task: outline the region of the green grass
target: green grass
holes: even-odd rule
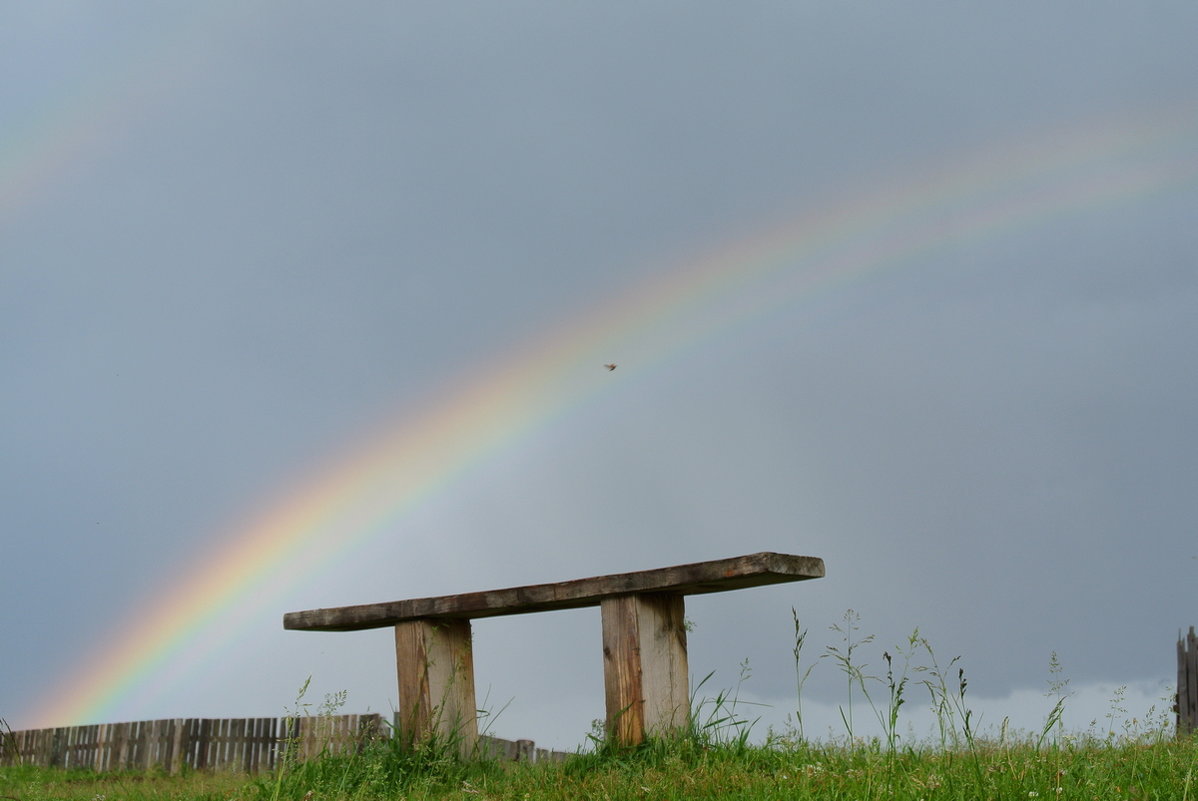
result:
[[[274,774],[254,776],[189,772],[179,776],[130,773],[99,774],[27,767],[0,768],[0,799],[86,801],[169,799],[183,801],[368,801],[391,799],[443,801],[670,799],[829,799],[895,801],[1014,799],[1198,801],[1198,737],[1174,738],[1169,715],[1157,714],[1144,723],[1127,719],[1117,692],[1106,725],[1081,734],[1065,732],[1060,722],[1070,694],[1055,653],[1051,658],[1047,703],[1052,705],[1040,730],[1031,733],[979,732],[967,696],[968,681],[957,657],[943,664],[918,632],[883,654],[884,676],[867,674],[858,651],[874,640],[858,633],[859,618],[850,610],[833,629],[841,638],[811,662],[801,653],[808,634],[795,618],[796,715],[786,732],[768,732],[763,743],[750,742],[753,721],[743,716],[738,687],[701,700],[693,699],[687,730],[671,740],[654,740],[632,749],[605,744],[600,726],[591,736],[594,750],[559,763],[532,764],[458,760],[456,743],[430,743],[415,751],[403,751],[394,739],[373,742],[357,755],[329,755],[303,763],[285,762]],[[839,739],[812,741],[803,735],[801,694],[814,663],[834,664],[845,680],[846,702],[840,711],[845,733]],[[929,699],[937,722],[934,734],[920,742],[899,734],[900,715],[912,689]],[[862,721],[875,721],[880,735],[862,736]],[[345,699],[336,695],[323,709],[331,714]],[[746,662],[739,681],[751,675]],[[696,687],[696,698],[710,675]]]
[[[1161,799],[1184,801],[1198,797],[1198,740],[1114,745],[1094,743],[1037,749],[1032,741],[999,745],[978,743],[973,751],[903,749],[891,754],[883,741],[855,744],[696,747],[695,742],[653,743],[629,752],[582,755],[563,763],[530,765],[466,764],[449,759],[424,761],[383,751],[353,758],[331,757],[290,775],[282,784],[279,798],[314,801],[352,799],[562,799],[886,799],[898,801],[926,799]],[[104,775],[22,767],[0,770],[0,796],[31,800],[93,801],[159,799],[186,801],[251,800],[270,798],[276,787],[273,778],[194,773],[181,776]]]
[[[223,801],[247,797],[242,794],[248,779],[243,775],[188,772],[175,776],[167,776],[160,773],[127,772],[97,773],[90,771],[17,766],[0,768],[0,799],[19,799],[23,801],[138,801],[142,800],[185,801]]]

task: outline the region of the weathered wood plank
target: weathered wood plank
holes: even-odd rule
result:
[[[606,719],[606,737],[618,743],[637,744],[644,738],[644,706],[642,697],[638,634],[634,609],[624,601],[630,597],[607,599],[601,602],[602,634]]]
[[[1177,710],[1177,730],[1179,734],[1188,735],[1198,730],[1198,636],[1195,632],[1195,628],[1191,626],[1185,638],[1180,637],[1177,644],[1178,670],[1176,706]]]
[[[247,771],[248,744],[247,735],[247,719],[233,719],[230,737],[232,746],[230,765],[235,771]]]
[[[112,749],[112,737],[110,724],[101,724],[98,726],[97,743],[97,752],[93,764],[93,769],[98,772],[103,772],[108,770],[111,763]]]
[[[129,743],[129,729],[132,724],[127,722],[115,723],[111,733],[113,745],[110,766],[111,770],[121,770],[128,767]]]
[[[100,726],[95,723],[86,727],[86,741],[87,747],[79,763],[81,767],[94,769],[95,764],[98,756],[100,747],[99,732]]]
[[[211,767],[212,735],[212,720],[204,718],[196,720],[194,731],[196,740],[193,767],[197,769],[205,769]]]
[[[343,631],[384,627],[419,619],[467,619],[594,606],[604,599],[621,595],[662,592],[677,595],[702,594],[818,578],[825,576],[823,559],[812,557],[763,552],[739,557],[656,569],[490,591],[294,612],[284,614],[284,628],[294,630]]]
[[[171,735],[169,758],[164,767],[169,774],[178,774],[181,770],[184,762],[187,745],[188,727],[189,722],[185,719],[177,719]]]
[[[1191,625],[1187,637],[1188,659],[1188,674],[1187,679],[1189,700],[1190,732],[1194,732],[1198,727],[1198,637],[1195,632],[1195,628]]]
[[[207,757],[207,767],[218,770],[226,767],[228,728],[229,721],[224,719],[212,719],[209,735],[209,749]]]
[[[641,743],[647,735],[668,736],[685,729],[689,707],[688,673],[683,599],[681,595],[648,594],[619,596],[602,600],[601,605],[607,733],[616,743],[634,745]]]
[[[1180,635],[1176,644],[1177,666],[1177,677],[1175,702],[1177,735],[1185,736],[1190,732],[1191,724],[1189,712],[1188,663],[1184,640]]]
[[[276,718],[257,718],[255,728],[255,748],[252,772],[269,771],[273,766],[273,760],[272,751],[275,745],[275,734]]]
[[[474,679],[471,649],[471,626],[468,618],[435,621],[421,620],[405,621],[395,626],[399,712],[399,735],[408,746],[433,736],[442,738],[443,742],[456,742],[462,756],[469,756],[475,749],[478,737]]]

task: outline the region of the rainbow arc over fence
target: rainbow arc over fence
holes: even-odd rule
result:
[[[924,166],[902,177],[828,200],[815,210],[794,212],[754,233],[673,263],[644,283],[566,319],[560,326],[493,360],[495,367],[470,371],[429,397],[426,403],[382,422],[372,436],[223,538],[221,545],[173,583],[174,589],[142,615],[120,622],[109,641],[26,715],[37,727],[104,721],[114,708],[156,673],[182,669],[201,632],[227,627],[266,585],[294,583],[315,575],[331,556],[401,528],[405,514],[448,487],[465,470],[568,411],[580,401],[614,386],[603,364],[635,348],[638,362],[619,366],[622,371],[642,369],[729,329],[884,271],[919,265],[919,255],[956,242],[992,237],[1098,207],[1131,204],[1157,194],[1198,188],[1198,105],[1185,104],[1077,124]]]

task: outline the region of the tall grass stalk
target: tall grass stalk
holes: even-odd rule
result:
[[[887,665],[886,682],[889,693],[889,700],[886,717],[882,722],[887,741],[888,750],[892,755],[897,747],[899,737],[898,732],[898,724],[901,708],[906,701],[905,690],[910,677],[911,659],[920,641],[919,632],[916,628],[908,638],[905,647],[900,646],[895,649],[902,658],[901,670],[897,676],[894,671],[893,658],[888,651],[884,651],[883,658]]]
[[[946,670],[941,668],[931,645],[926,638],[920,638],[919,646],[926,654],[929,664],[919,666],[916,670],[926,674],[927,678],[923,678],[920,682],[928,691],[939,734],[939,745],[942,750],[957,747],[961,744],[957,729],[958,705],[953,702],[954,695],[949,688],[949,680],[946,676]],[[960,660],[961,656],[956,656],[947,664],[947,669],[951,669]]]
[[[791,607],[792,616],[794,627],[794,643],[793,652],[796,677],[796,706],[795,717],[798,736],[802,742],[806,739],[802,706],[803,688],[817,662],[813,662],[802,670],[802,652],[808,633],[801,624],[796,609]]]
[[[857,687],[872,706],[872,702],[865,684],[866,680],[876,680],[876,677],[865,675],[864,668],[868,666],[855,661],[855,652],[861,647],[873,642],[874,634],[854,639],[859,627],[860,615],[849,608],[844,614],[841,623],[830,626],[830,630],[838,632],[841,636],[842,646],[827,645],[821,658],[829,658],[836,662],[847,679],[847,712],[845,706],[838,707],[849,741],[855,738],[853,710],[854,687]]]
[[[1045,723],[1038,735],[1036,742],[1036,748],[1042,748],[1045,740],[1050,732],[1056,732],[1056,742],[1059,742],[1063,733],[1063,716],[1067,699],[1072,693],[1068,690],[1069,679],[1062,676],[1063,670],[1057,654],[1054,650],[1050,655],[1049,668],[1050,676],[1046,696],[1055,699],[1054,705],[1047,716]]]
[[[299,745],[298,720],[310,706],[304,699],[311,683],[311,675],[309,675],[298,689],[294,706],[283,719],[284,734],[277,746],[279,750],[275,771],[275,781],[270,801],[278,801],[283,785],[284,779],[291,771],[297,762]]]

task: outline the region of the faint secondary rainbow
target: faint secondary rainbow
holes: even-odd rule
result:
[[[519,348],[485,362],[495,366],[472,371],[380,427],[375,435],[235,531],[142,613],[121,623],[113,638],[26,715],[30,727],[105,721],[122,702],[162,671],[185,669],[202,633],[224,637],[266,586],[282,587],[311,577],[332,559],[399,525],[406,514],[453,483],[460,474],[590,396],[616,385],[600,365],[635,349],[637,362],[620,364],[623,376],[735,325],[852,281],[911,262],[930,249],[1001,233],[1103,205],[1132,203],[1153,194],[1198,187],[1198,108],[1187,106],[1110,123],[1094,122],[933,165],[910,175],[787,217],[781,223],[658,271],[654,278],[569,319]]]
[[[48,86],[25,108],[7,108],[12,120],[0,133],[0,224],[48,193],[77,167],[129,130],[160,101],[186,86],[210,59],[220,54],[205,48],[217,30],[248,23],[259,10],[253,3],[241,3],[226,7],[222,4],[197,4],[176,11],[160,30],[130,31],[127,40],[114,43],[74,85],[63,84]]]

